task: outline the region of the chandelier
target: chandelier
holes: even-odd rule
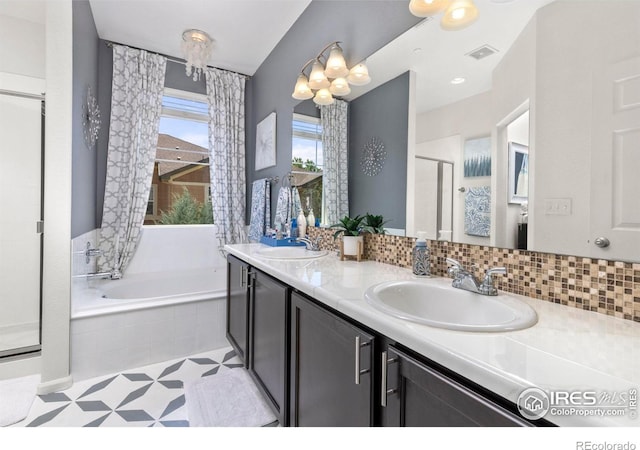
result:
[[[366,66],[362,61],[348,70],[339,40],[327,45],[315,58],[310,60],[302,67],[296,83],[292,97],[298,100],[306,100],[312,98],[317,105],[328,105],[334,102],[334,96],[345,96],[351,92],[350,84],[356,86],[367,85],[371,80]],[[311,69],[308,79],[305,70],[311,65]],[[323,54],[329,49],[328,58]],[[323,64],[322,59],[327,61]]]
[[[185,59],[186,75],[192,77],[194,81],[198,81],[211,56],[213,41],[211,37],[204,31],[194,29],[190,29],[183,32],[182,37],[182,51]]]
[[[478,18],[478,11],[473,0],[411,0],[409,6],[411,13],[418,17],[430,17],[444,11],[444,14],[441,20],[441,27],[445,30],[453,31],[462,29],[473,23]]]

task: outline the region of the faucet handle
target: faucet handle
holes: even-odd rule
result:
[[[446,260],[447,263],[455,268],[461,269],[463,268],[462,264],[458,261],[452,258],[447,257]]]
[[[505,275],[507,274],[507,270],[506,267],[494,267],[496,268],[491,268],[486,271],[486,275],[484,276],[490,276],[496,274],[500,274]]]
[[[494,267],[496,268],[491,268],[486,271],[483,281],[480,286],[480,292],[486,295],[490,295],[494,296],[499,294],[493,282],[492,276],[496,274],[501,274],[505,275],[507,272],[506,267]]]

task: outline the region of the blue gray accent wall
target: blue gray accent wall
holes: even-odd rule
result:
[[[83,133],[83,105],[85,101],[88,86],[94,96],[98,96],[98,49],[99,41],[91,9],[88,1],[74,1],[72,6],[73,18],[73,63],[72,112],[73,116],[72,133],[72,190],[71,221],[71,238],[76,237],[95,228],[95,212],[96,208],[95,197],[96,183],[95,185],[97,153],[95,148],[90,149],[86,146]],[[105,128],[104,112],[102,111],[102,128]]]
[[[406,1],[345,1],[313,0],[256,72],[252,80],[251,115],[247,114],[247,222],[249,223],[251,184],[256,179],[275,176],[281,177],[291,170],[291,123],[293,110],[299,102],[291,97],[297,76],[302,66],[326,45],[334,41],[342,41],[348,67],[361,61],[422,20],[410,14]],[[257,124],[274,110],[277,114],[276,127],[276,141],[277,161],[276,166],[255,171],[255,129]],[[272,212],[276,210],[278,184],[274,186],[272,197]]]
[[[366,213],[381,215],[388,221],[386,227],[404,229],[406,225],[406,188],[408,131],[408,110],[410,73],[405,73],[350,102],[349,140],[349,198],[351,215],[362,215]],[[382,171],[377,176],[368,176],[363,172],[361,162],[364,147],[375,136],[384,144],[387,155]]]

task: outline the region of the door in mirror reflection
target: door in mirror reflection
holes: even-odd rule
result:
[[[421,156],[415,156],[415,189],[414,224],[413,229],[417,232],[425,232],[427,239],[451,240],[453,231],[453,170],[454,166],[451,162],[428,158]]]

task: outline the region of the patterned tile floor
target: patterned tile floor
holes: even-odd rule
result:
[[[74,383],[72,387],[64,391],[37,396],[27,418],[14,426],[25,427],[189,427],[183,386],[185,382],[207,376],[214,376],[220,372],[243,366],[234,351],[229,347],[188,357],[129,370],[116,374],[99,377]]]

